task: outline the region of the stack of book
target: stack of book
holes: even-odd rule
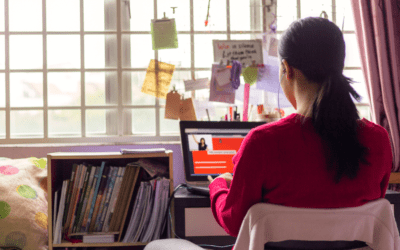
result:
[[[140,232],[146,232],[141,239],[145,240],[160,237],[160,236],[165,225],[158,225],[158,220],[162,221],[163,217],[161,213],[165,215],[166,209],[165,200],[168,200],[169,190],[169,179],[155,179],[149,182],[140,182],[143,167],[142,169],[138,163],[131,163],[124,167],[106,166],[106,162],[102,162],[101,166],[95,166],[83,164],[74,164],[72,170],[71,178],[63,181],[62,189],[55,193],[54,215],[56,215],[53,221],[54,237],[54,244],[60,244],[64,235],[68,235],[68,237],[79,236],[87,242],[114,242],[114,236],[118,233],[121,240],[121,232],[124,225],[123,216],[130,216],[132,221],[138,221],[137,227],[129,224],[127,232],[131,234],[135,230],[136,235],[140,227]],[[126,212],[131,202],[132,198],[134,202],[132,215],[126,215]],[[136,197],[129,197],[136,185],[137,193]],[[95,236],[99,234],[104,237],[108,235],[107,239]],[[131,238],[138,240],[141,235]],[[58,199],[59,192],[61,192],[59,200]],[[152,217],[159,213],[158,217]],[[145,220],[140,216],[146,216]]]

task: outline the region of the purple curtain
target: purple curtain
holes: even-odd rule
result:
[[[388,131],[392,145],[393,159],[393,167],[392,172],[400,172],[400,140],[399,136],[400,122],[400,0],[351,0],[356,28],[355,32],[357,36],[361,59],[363,72],[370,102],[372,121],[382,126]],[[400,191],[400,184],[390,184],[388,189]]]

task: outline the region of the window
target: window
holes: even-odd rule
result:
[[[16,143],[116,142],[120,143],[137,142],[178,141],[179,121],[164,119],[165,100],[141,93],[141,88],[150,59],[155,59],[176,65],[171,84],[186,98],[194,95],[199,100],[208,100],[209,90],[184,92],[183,80],[206,77],[210,78],[212,59],[212,39],[250,39],[261,38],[264,32],[262,22],[263,13],[262,0],[223,0],[211,1],[209,23],[206,28],[204,24],[207,12],[208,1],[200,0],[163,0],[141,1],[139,7],[136,0],[0,0],[0,12],[6,16],[0,19],[0,143]],[[347,50],[345,74],[360,82],[354,85],[361,95],[367,97],[362,76],[350,5],[348,0],[326,0],[322,1],[298,0],[279,0],[277,9],[278,23],[278,37],[292,21],[305,16],[319,15],[322,10],[326,11],[330,20],[340,24],[345,16],[344,28]],[[179,49],[153,51],[151,43],[150,20],[163,17],[164,13],[170,18],[175,18],[178,32]],[[215,103],[215,109],[211,113],[212,119],[217,120],[226,113],[227,104]],[[369,107],[366,97],[361,105],[357,104],[362,116],[369,119]],[[241,114],[243,103],[237,99],[236,104]],[[287,113],[294,112],[286,108]]]

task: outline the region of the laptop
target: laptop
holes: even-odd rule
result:
[[[233,174],[233,165],[232,158],[238,151],[243,140],[252,128],[265,124],[265,122],[252,122],[202,121],[180,121],[180,128],[181,148],[183,155],[185,176],[186,182],[189,186],[198,187],[208,187],[209,183],[207,176],[210,175],[214,178],[226,172]]]

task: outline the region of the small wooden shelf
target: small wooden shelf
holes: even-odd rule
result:
[[[119,152],[106,152],[102,153],[94,152],[75,152],[71,153],[69,152],[51,153],[47,155],[48,179],[48,230],[49,250],[53,250],[53,248],[78,247],[117,247],[144,246],[148,243],[124,243],[120,242],[108,243],[73,243],[63,240],[61,244],[53,244],[53,210],[55,190],[60,190],[65,179],[70,179],[72,171],[72,167],[74,163],[83,163],[100,165],[101,161],[106,161],[108,165],[119,166],[125,166],[129,163],[135,161],[140,158],[153,158],[164,162],[169,165],[170,195],[172,194],[174,188],[173,183],[173,153],[170,149],[163,153],[152,153],[130,154],[122,154]],[[129,223],[130,214],[128,214],[124,223]],[[171,230],[174,230],[175,224],[173,219],[172,221]],[[171,213],[174,214],[173,209],[174,211],[173,200],[171,206]],[[134,202],[133,198],[130,203]]]

